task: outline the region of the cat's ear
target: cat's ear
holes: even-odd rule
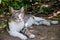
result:
[[[23,6],[20,10],[20,12],[24,14],[24,8]]]
[[[14,9],[11,7],[9,8],[10,12],[10,13],[14,13]]]

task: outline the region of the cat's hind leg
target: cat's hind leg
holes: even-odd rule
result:
[[[46,20],[44,18],[38,17],[33,16],[34,20],[37,21]]]

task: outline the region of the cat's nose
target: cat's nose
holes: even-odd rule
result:
[[[20,18],[19,20],[21,20]]]
[[[19,19],[19,21],[22,21],[22,19]]]

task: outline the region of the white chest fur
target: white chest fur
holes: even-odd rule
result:
[[[9,22],[9,25],[10,31],[19,31],[23,29],[24,27],[24,21],[22,21],[18,23],[17,23],[13,21]]]

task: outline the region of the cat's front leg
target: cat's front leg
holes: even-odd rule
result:
[[[22,32],[30,38],[35,38],[35,35],[31,33],[29,29],[25,27],[22,31]]]
[[[20,33],[16,31],[11,31],[8,33],[12,36],[20,38],[22,40],[27,40],[27,37],[21,33]]]

